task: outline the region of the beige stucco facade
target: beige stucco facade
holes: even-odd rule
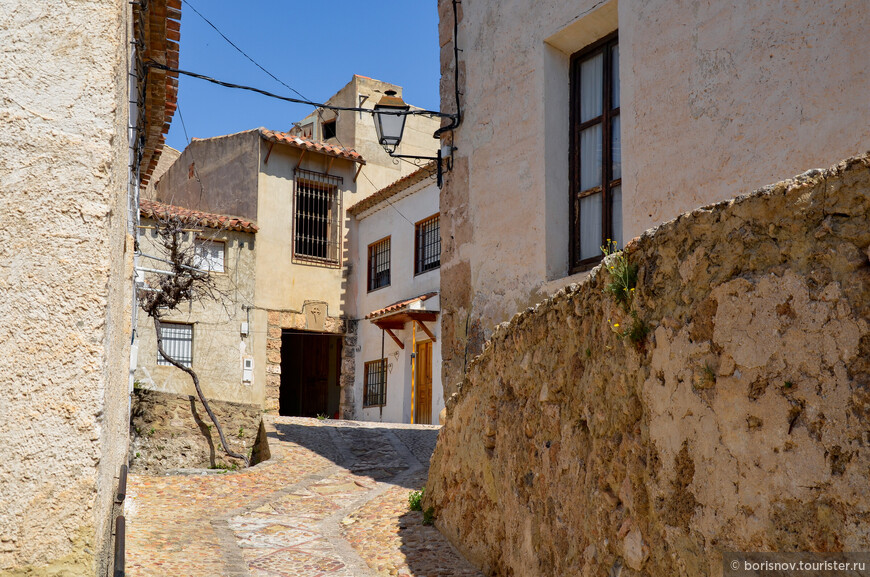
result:
[[[252,356],[252,336],[249,329],[242,324],[248,322],[248,308],[254,305],[256,234],[222,228],[192,226],[185,236],[185,249],[190,251],[195,239],[221,243],[223,248],[223,271],[209,273],[212,284],[211,297],[198,299],[162,317],[163,322],[192,325],[192,368],[197,372],[203,392],[208,399],[247,404],[260,404],[263,397],[263,382],[245,378],[243,362]],[[196,396],[196,392],[191,377],[176,367],[158,363],[156,336],[153,320],[140,311],[137,324],[138,353],[135,374],[135,386],[170,394]],[[139,237],[139,249],[144,254],[166,259],[166,255],[156,228],[157,221],[145,218],[141,220],[143,228]],[[169,265],[141,257],[142,266],[165,271]],[[159,276],[154,273],[145,273],[146,278]]]
[[[358,181],[356,190],[348,204],[348,207],[419,169],[413,163],[391,158],[378,143],[372,115],[368,113],[343,111],[339,112],[324,109],[316,111],[294,125],[293,133],[307,135],[311,138],[336,145],[354,149],[367,160]],[[394,90],[401,98],[404,92],[401,86],[355,74],[350,82],[327,100],[327,104],[343,107],[357,107],[371,109],[376,105],[387,90]],[[409,115],[406,122],[402,141],[395,154],[435,157],[440,143],[433,135],[440,125],[440,119],[417,115]],[[322,124],[334,122],[336,134],[334,138],[324,138]]]
[[[137,49],[148,52],[159,39],[161,46],[148,54],[165,58],[170,42],[166,42],[167,1],[151,2],[151,10],[120,1],[82,2],[60,9],[54,1],[10,1],[0,11],[0,212],[5,223],[0,228],[0,369],[4,375],[0,389],[0,530],[0,575],[104,576],[109,561],[115,481],[127,454],[129,414],[129,368],[132,315],[133,236],[128,207],[139,183],[130,167],[134,140],[129,122],[148,135],[141,152],[143,182],[157,161],[164,127],[173,114],[164,108],[166,92],[149,99],[143,117],[130,108],[130,101],[145,83],[132,81],[127,72],[135,68],[130,42],[145,30]],[[142,19],[134,31],[133,9]]]
[[[870,50],[870,14],[859,0],[824,3],[620,1],[598,2],[469,0],[459,5],[459,65],[464,120],[454,134],[455,162],[442,193],[443,280],[445,391],[449,394],[496,324],[580,277],[569,277],[569,64],[571,55],[614,31],[619,33],[622,135],[623,243],[648,228],[699,205],[721,200],[812,167],[825,166],[869,148],[870,76],[861,56]],[[440,0],[443,110],[454,111],[453,2]]]
[[[347,224],[344,211],[355,190],[357,170],[362,158],[356,153],[342,152],[332,155],[333,147],[324,148],[307,140],[303,146],[273,138],[275,133],[257,129],[231,135],[193,141],[161,179],[154,191],[157,200],[189,208],[241,217],[255,221],[259,228],[252,260],[252,304],[248,315],[250,336],[245,350],[254,358],[253,381],[248,401],[277,411],[281,376],[282,331],[295,330],[342,336],[347,332],[344,312],[347,274],[343,265],[347,248]],[[294,199],[297,170],[312,178],[328,174],[331,182],[336,184],[341,201],[341,212],[336,218],[340,245],[333,263],[314,262],[298,258],[294,250]],[[340,375],[332,375],[335,382],[346,376],[348,394],[352,395],[352,359],[343,359]],[[342,401],[342,405],[352,412],[352,400]]]

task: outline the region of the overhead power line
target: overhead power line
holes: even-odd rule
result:
[[[224,87],[254,92],[272,98],[288,102],[306,105],[330,110],[341,111],[373,113],[373,109],[357,107],[344,107],[276,94],[259,88],[219,80],[209,76],[189,71],[173,68],[154,61],[145,62],[146,68],[153,68],[206,81]],[[424,116],[454,118],[455,114],[419,109],[400,110],[392,109],[389,114],[401,116],[419,115]]]
[[[359,112],[372,112],[372,109],[338,107],[316,103],[310,100],[299,91],[282,80],[262,65],[235,43],[209,19],[199,11],[187,0],[181,0],[185,4],[207,24],[224,40],[250,62],[274,80],[292,92],[296,94],[307,104],[318,106],[317,114],[323,121],[322,109],[326,108],[337,111],[345,110]],[[271,97],[272,93],[258,89],[235,84],[222,82],[202,75],[193,76],[204,80],[213,81],[219,85],[242,89],[250,89],[254,91]],[[393,203],[387,200],[391,207],[408,223],[413,224]],[[361,170],[361,175],[375,188],[377,188],[365,172]],[[423,166],[403,158],[399,160],[419,168]],[[340,146],[344,146],[336,135]],[[286,98],[274,95],[282,100]],[[292,102],[296,99],[287,99]],[[187,138],[186,128],[184,134]]]
[[[305,100],[307,98],[297,90],[287,84],[261,65],[230,39],[214,24],[186,0],[182,0],[186,5],[212,28],[228,43],[252,63],[269,76]]]

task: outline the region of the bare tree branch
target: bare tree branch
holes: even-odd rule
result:
[[[200,270],[196,261],[194,243],[185,244],[184,239],[186,232],[190,230],[189,226],[176,217],[169,217],[158,221],[157,230],[166,257],[163,261],[171,267],[159,273],[151,273],[153,285],[138,294],[140,307],[153,319],[156,333],[158,351],[169,363],[183,371],[191,377],[198,396],[211,420],[218,432],[223,449],[228,456],[240,459],[249,467],[250,462],[247,456],[234,452],[228,445],[222,428],[211,408],[202,390],[197,373],[166,353],[163,347],[162,332],[162,319],[167,312],[177,310],[182,303],[203,299],[218,301],[227,309],[226,295],[217,288],[209,271]]]

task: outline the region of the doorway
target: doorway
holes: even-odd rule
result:
[[[281,380],[279,402],[279,415],[286,416],[316,417],[322,415],[332,418],[337,417],[339,409],[342,336],[326,333],[284,330],[282,334],[281,365]]]
[[[421,424],[431,424],[432,402],[432,341],[420,342],[416,344],[416,366],[415,370],[416,390],[416,397],[414,405],[414,423]]]

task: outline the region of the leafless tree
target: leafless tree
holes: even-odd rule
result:
[[[243,460],[246,466],[250,464],[247,456],[235,452],[229,447],[222,428],[204,395],[196,372],[168,354],[163,347],[162,334],[162,320],[167,313],[177,310],[180,305],[203,299],[226,302],[226,295],[218,289],[210,272],[199,268],[201,263],[197,262],[194,243],[185,242],[186,235],[192,231],[190,226],[177,217],[169,215],[156,221],[156,231],[163,254],[162,262],[170,266],[157,273],[151,273],[151,282],[139,292],[139,305],[146,314],[153,319],[156,335],[158,352],[172,365],[183,371],[191,377],[198,396],[217,431],[224,451],[229,456]]]

